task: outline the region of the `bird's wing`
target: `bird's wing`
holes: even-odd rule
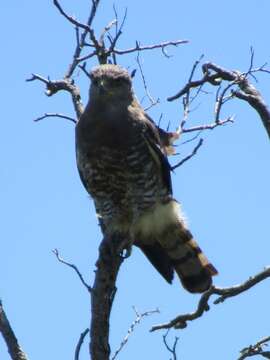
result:
[[[160,168],[163,181],[170,194],[172,194],[171,171],[171,167],[168,161],[167,157],[162,150],[163,149],[162,144],[160,138],[158,129],[155,124],[152,120],[150,121],[148,115],[145,119],[144,124],[145,125],[144,138],[151,153],[154,159],[158,164]]]
[[[157,126],[153,120],[149,115],[145,113],[145,116],[149,121],[157,130],[161,144],[163,152],[167,155],[171,155],[175,154],[175,148],[174,143],[180,136],[178,132],[170,132],[166,131],[158,126]]]

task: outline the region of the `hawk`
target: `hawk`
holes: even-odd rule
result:
[[[131,78],[127,70],[117,65],[107,64],[93,68],[90,75],[91,81],[89,101],[76,126],[76,152],[77,164],[81,180],[88,193],[93,198],[98,216],[101,220],[103,232],[109,237],[116,233],[120,233],[129,238],[133,244],[140,248],[152,264],[167,281],[171,284],[175,270],[184,288],[193,293],[200,293],[205,291],[212,285],[212,278],[217,272],[213,265],[208,261],[185,224],[180,205],[173,197],[170,173],[171,169],[166,156],[166,145],[163,139],[164,131],[158,128],[152,120],[144,111],[136,99],[133,91]]]

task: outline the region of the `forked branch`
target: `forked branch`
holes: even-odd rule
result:
[[[196,62],[193,68],[191,77],[186,85],[174,95],[166,100],[171,101],[184,97],[189,97],[191,89],[197,89],[197,94],[202,91],[202,87],[207,83],[213,86],[218,86],[215,108],[215,122],[217,125],[224,124],[224,121],[220,120],[220,114],[222,106],[229,100],[236,98],[246,101],[250,105],[257,111],[270,138],[270,111],[259,91],[252,85],[249,79],[250,75],[254,77],[254,73],[261,72],[270,73],[270,71],[266,69],[264,65],[258,68],[253,68],[253,52],[251,58],[251,66],[247,72],[241,72],[234,70],[229,70],[210,62],[203,64],[202,67],[203,77],[198,80],[191,80],[198,62]],[[221,87],[224,82],[227,82],[226,86],[221,90]],[[231,116],[225,121],[227,122],[231,121]]]
[[[134,309],[136,316],[135,320],[132,323],[126,335],[112,357],[111,360],[115,360],[118,355],[122,350],[127,343],[130,337],[134,331],[136,326],[142,321],[142,319],[155,313],[159,313],[159,310],[157,309],[141,313],[137,311],[135,307],[134,308]]]
[[[182,329],[187,326],[188,321],[192,321],[202,316],[204,312],[209,310],[209,306],[208,301],[212,295],[219,295],[217,299],[212,303],[217,304],[224,302],[227,299],[233,297],[242,293],[248,290],[265,279],[270,277],[270,267],[267,267],[266,269],[250,278],[242,284],[234,286],[227,288],[221,288],[213,286],[201,296],[197,308],[194,312],[181,315],[178,316],[172,320],[170,322],[158,325],[152,327],[150,331],[156,331],[156,330],[173,328]]]
[[[92,289],[90,285],[88,285],[84,279],[84,278],[81,273],[78,269],[77,266],[64,260],[60,255],[58,249],[53,249],[52,251],[55,255],[58,261],[73,269],[79,278],[84,287],[86,288],[89,293],[93,290]]]

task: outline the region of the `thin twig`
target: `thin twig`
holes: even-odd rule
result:
[[[200,88],[203,84],[208,83],[214,86],[220,86],[223,81],[228,81],[229,83],[222,92],[221,96],[216,100],[215,121],[219,123],[219,116],[222,105],[227,101],[235,97],[247,102],[257,111],[270,138],[270,111],[259,92],[248,80],[248,76],[256,71],[268,70],[263,69],[264,65],[258,69],[252,69],[254,53],[252,50],[251,55],[251,60],[249,70],[244,73],[237,71],[228,70],[216,64],[209,62],[202,65],[203,76],[200,80],[194,81],[190,81],[175,95],[166,99],[169,101],[173,101],[189,93],[190,89],[195,88]],[[226,92],[233,86],[237,87],[231,91],[231,96],[225,97]]]
[[[59,3],[58,0],[53,0],[53,2],[54,4],[61,14],[62,15],[70,22],[77,27],[81,28],[87,31],[88,33],[90,30],[90,29],[89,25],[81,23],[71,16],[68,15],[63,9]]]
[[[225,101],[225,96],[228,91],[231,87],[235,85],[235,82],[230,82],[221,92],[220,96],[219,94],[219,90],[217,93],[217,97],[215,109],[215,122],[218,126],[219,125],[221,121],[220,119],[220,115],[222,107]],[[228,99],[229,98],[226,98],[226,102]],[[229,97],[232,98],[232,95]]]
[[[209,310],[208,301],[212,295],[219,295],[219,297],[212,303],[217,304],[224,302],[227,299],[235,296],[248,290],[265,279],[270,277],[270,266],[261,272],[251,277],[246,281],[242,284],[226,288],[220,288],[213,286],[201,296],[197,308],[194,312],[178,316],[174,319],[167,323],[158,325],[152,327],[150,331],[154,331],[162,329],[168,329],[173,327],[178,329],[182,329],[186,327],[188,322],[196,319],[202,316],[205,311]]]
[[[65,75],[65,78],[70,78],[79,63],[78,59],[84,47],[86,38],[89,33],[90,37],[93,42],[94,46],[96,47],[96,51],[94,51],[92,56],[96,56],[99,49],[99,44],[96,39],[93,29],[91,28],[100,0],[92,1],[92,7],[86,24],[79,22],[71,16],[68,15],[63,9],[57,0],[54,0],[54,4],[62,15],[78,29],[84,29],[79,40],[79,32],[80,31],[76,30],[76,40],[77,44],[74,52],[73,59],[72,63],[70,64],[68,69]],[[95,46],[98,45],[98,48]]]
[[[210,124],[201,125],[188,128],[183,128],[181,131],[181,133],[187,133],[197,131],[212,130],[219,126],[222,126],[228,123],[233,123],[234,121],[233,117],[230,117],[224,120],[219,120],[219,122],[217,122]]]
[[[149,50],[158,49],[162,49],[169,46],[177,46],[181,44],[185,44],[189,42],[186,40],[178,40],[176,41],[171,41],[165,42],[158,44],[148,45],[142,46],[137,42],[135,47],[127,49],[122,50],[113,48],[113,53],[119,55],[123,55],[135,52]],[[80,62],[87,60],[92,57],[93,57],[93,53],[88,54],[88,55],[78,58],[77,61]],[[108,50],[107,53],[108,55]]]
[[[142,67],[140,60],[140,54],[139,52],[136,58],[136,61],[138,65],[141,76],[143,83],[144,89],[147,97],[150,102],[150,104],[146,109],[145,107],[144,111],[150,110],[149,109],[158,104],[160,100],[159,98],[155,100],[151,95],[148,89],[146,81]]]
[[[86,336],[89,332],[89,328],[85,329],[80,335],[80,337],[77,344],[75,351],[74,360],[79,360],[80,353],[81,347]]]
[[[198,150],[202,145],[203,143],[203,139],[201,138],[198,143],[190,154],[184,158],[175,165],[170,168],[173,170],[174,170],[182,165],[196,154]]]
[[[58,249],[53,249],[52,251],[55,255],[58,261],[70,267],[75,271],[78,276],[80,280],[84,286],[88,291],[89,292],[93,291],[92,290],[91,286],[88,285],[84,279],[82,275],[78,269],[77,266],[66,261],[62,258],[60,257]]]
[[[169,41],[158,44],[155,44],[142,46],[137,42],[135,47],[133,48],[122,50],[118,49],[114,49],[114,52],[119,55],[121,55],[139,51],[151,50],[156,49],[162,49],[169,46],[177,46],[181,44],[185,44],[188,43],[188,40],[178,40],[174,41]]]
[[[182,133],[182,129],[187,120],[190,110],[189,109],[191,101],[193,101],[196,96],[190,101],[190,90],[192,89],[188,89],[188,90],[184,97],[183,98],[183,105],[184,111],[183,120],[182,120],[180,125],[177,130],[179,132],[181,131]],[[201,61],[203,57],[203,55],[201,55],[199,59],[194,62],[188,81],[188,83],[192,82],[193,77],[197,67]],[[201,88],[202,87],[198,88],[201,89]]]
[[[49,117],[56,117],[68,120],[76,124],[77,122],[77,120],[71,117],[58,113],[45,113],[44,115],[39,117],[33,120],[36,122],[37,122]]]
[[[134,312],[135,310],[136,317],[135,319],[128,330],[127,334],[124,338],[119,346],[119,347],[115,352],[111,360],[115,360],[115,359],[122,350],[123,348],[127,343],[132,333],[134,332],[136,325],[138,325],[144,317],[151,315],[155,313],[159,313],[159,310],[157,309],[151,311],[147,311],[143,313],[139,313],[133,306]]]
[[[114,49],[119,38],[122,34],[122,32],[127,16],[127,9],[126,7],[123,19],[118,30],[118,22],[116,25],[116,32],[114,38],[110,38],[111,42],[110,48],[109,48],[108,52],[114,56],[114,60],[116,63],[115,53]],[[118,16],[115,8],[114,6],[114,10],[116,17],[117,20],[118,18]]]
[[[172,347],[168,344],[167,339],[168,334],[170,330],[169,328],[164,336],[163,334],[163,342],[166,348],[173,356],[173,360],[177,360],[177,356],[176,351],[177,344],[179,340],[179,338],[177,337],[175,337],[174,343]]]
[[[82,70],[89,80],[91,80],[91,77],[89,73],[86,69],[86,62],[84,62],[83,65],[79,65],[79,68]]]

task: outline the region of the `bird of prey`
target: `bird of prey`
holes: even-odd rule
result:
[[[105,64],[94,68],[90,73],[91,83],[88,103],[76,126],[76,152],[77,164],[82,183],[94,201],[97,213],[102,223],[102,230],[109,239],[114,233],[120,233],[131,239],[132,243],[140,248],[152,264],[167,281],[171,284],[175,270],[184,288],[193,293],[200,293],[206,291],[212,285],[212,276],[217,274],[215,267],[208,261],[185,224],[180,205],[173,197],[170,173],[171,169],[166,156],[166,145],[163,139],[164,132],[156,126],[137,101],[133,91],[131,78],[127,70],[117,65]]]

